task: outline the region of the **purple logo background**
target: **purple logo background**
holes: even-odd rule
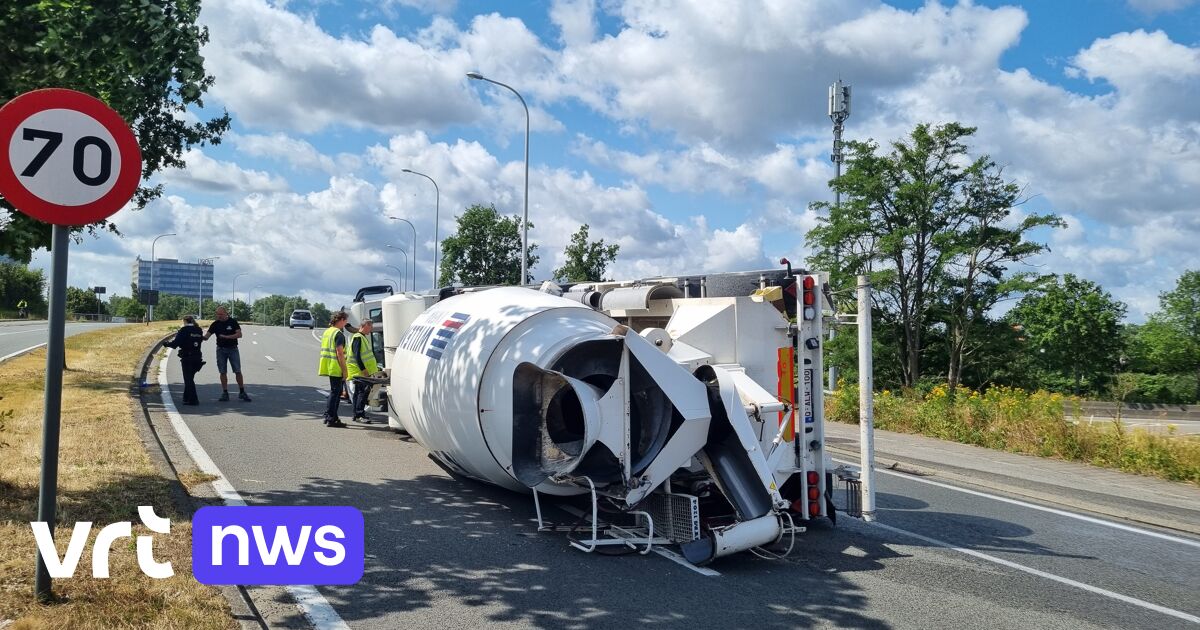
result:
[[[192,520],[193,572],[196,579],[203,584],[276,585],[310,584],[319,585],[354,584],[360,580],[364,569],[364,519],[359,509],[347,506],[207,506],[197,511]],[[309,526],[307,542],[297,565],[288,564],[286,553],[281,548],[273,565],[267,565],[260,555],[260,543],[253,526],[261,527],[261,545],[269,550],[275,547],[274,540],[279,526],[285,526],[292,550],[299,548],[303,526]],[[245,532],[248,545],[248,564],[239,565],[239,536],[226,533],[221,544],[222,564],[213,565],[213,528],[239,527]],[[330,525],[339,528],[345,537],[338,538],[329,532],[324,538],[326,547],[317,546],[318,529]],[[331,559],[337,551],[330,542],[344,546],[344,556],[338,564],[331,566],[324,565],[315,554]]]

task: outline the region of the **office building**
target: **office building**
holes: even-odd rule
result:
[[[152,261],[142,260],[139,256],[132,265],[132,282],[138,292],[143,289],[157,289],[161,295],[169,294],[182,296],[195,300],[203,296],[203,301],[207,303],[213,301],[213,287],[214,265],[195,262],[184,262],[168,258],[159,258],[154,262],[153,287],[151,281],[151,271]]]

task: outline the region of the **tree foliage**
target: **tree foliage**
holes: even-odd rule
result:
[[[159,300],[158,304],[154,306],[154,317],[156,321],[180,319],[187,314],[196,315],[198,307],[197,300],[178,295],[170,294],[160,294]]]
[[[0,265],[0,309],[7,311],[16,311],[18,303],[23,300],[27,302],[30,313],[45,315],[48,309],[44,295],[46,288],[46,281],[42,271],[30,269],[23,265],[4,263]]]
[[[603,281],[606,269],[616,258],[619,251],[619,244],[606,244],[604,240],[589,241],[589,224],[584,224],[572,235],[569,245],[565,248],[566,262],[554,271],[553,276],[555,280],[568,283],[581,282],[594,282]]]
[[[324,327],[328,326],[332,314],[328,308],[321,302],[316,302],[309,309],[313,316],[316,327]]]
[[[183,115],[190,107],[203,108],[202,96],[215,80],[205,72],[200,49],[208,40],[207,29],[196,24],[200,9],[200,0],[54,0],[7,0],[0,4],[0,68],[0,105],[25,92],[46,87],[70,88],[96,96],[118,112],[132,127],[141,148],[144,179],[166,168],[184,167],[182,155],[189,147],[218,142],[231,123],[227,114],[191,123]],[[0,215],[0,252],[27,263],[34,248],[49,247],[50,226],[13,212],[9,202],[0,199],[0,208],[11,214],[7,221]],[[161,185],[140,188],[134,199],[139,209],[161,194]],[[116,231],[116,226],[103,221],[87,229]]]
[[[1190,373],[1195,380],[1194,400],[1200,400],[1200,269],[1183,272],[1174,289],[1160,294],[1160,310],[1151,315],[1146,324],[1137,328],[1131,339],[1131,353],[1134,364],[1139,369],[1166,374]]]
[[[92,314],[102,314],[107,312],[103,303],[94,292],[84,289],[68,286],[66,292],[66,313],[71,314],[85,315]]]
[[[129,297],[115,295],[110,297],[109,302],[109,312],[116,317],[122,317],[130,321],[136,322],[141,320],[146,313],[146,307],[133,298]]]
[[[1009,321],[1023,327],[1029,354],[1043,382],[1052,383],[1051,377],[1057,376],[1068,380],[1075,393],[1103,390],[1109,376],[1118,368],[1122,347],[1120,324],[1127,308],[1095,283],[1067,274],[1046,282],[1023,298],[1007,315]]]
[[[891,143],[890,151],[883,155],[875,142],[848,141],[848,170],[830,185],[843,196],[842,204],[816,203],[813,208],[829,211],[806,237],[815,254],[809,259],[815,268],[830,269],[834,286],[852,286],[855,274],[870,275],[882,327],[893,327],[901,341],[896,347],[902,385],[913,386],[921,377],[927,339],[935,323],[945,323],[949,332],[947,346],[952,380],[960,377],[974,327],[991,306],[1021,287],[1022,277],[1006,277],[1007,266],[1045,250],[1044,246],[1027,240],[1030,230],[1061,224],[1055,216],[1033,215],[1011,226],[1008,218],[1020,199],[1020,187],[1003,179],[1001,169],[987,156],[970,159],[965,142],[976,130],[953,122],[939,126],[920,124],[905,139]]]
[[[493,205],[474,204],[458,217],[456,233],[442,241],[441,248],[440,285],[445,286],[458,282],[468,286],[513,285],[526,283],[532,281],[532,275],[528,275],[523,282],[519,281],[521,261],[521,219],[516,216],[509,217],[500,215]],[[535,253],[536,245],[530,243],[527,266],[531,269],[540,259]]]

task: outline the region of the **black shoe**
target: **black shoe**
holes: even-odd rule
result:
[[[238,395],[239,399],[246,402],[251,402],[252,399],[244,392],[246,391],[240,391]]]
[[[336,428],[340,428],[348,426],[340,421],[327,422],[326,425],[327,427]]]
[[[183,401],[183,405],[191,406],[195,406],[199,404],[198,401]]]
[[[218,399],[218,401],[228,401],[230,400],[228,391],[224,391]]]

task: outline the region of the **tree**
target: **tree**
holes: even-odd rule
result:
[[[468,286],[507,285],[524,284],[519,281],[521,261],[521,219],[515,216],[509,217],[500,215],[493,205],[474,204],[458,217],[456,233],[442,241],[441,275],[439,281],[443,287],[458,282]],[[529,244],[527,268],[533,268],[540,258],[533,253],[537,245]],[[523,283],[533,281],[530,274]]]
[[[32,270],[23,265],[6,263],[1,263],[0,268],[0,309],[16,311],[18,303],[23,300],[27,302],[30,313],[45,314],[48,309],[44,296],[46,285],[45,277],[41,270]]]
[[[1015,227],[1003,227],[1012,207],[1019,202],[1020,187],[1004,180],[998,166],[987,155],[970,160],[965,141],[976,129],[950,122],[942,126],[918,125],[905,139],[891,143],[891,151],[884,156],[875,142],[848,142],[849,155],[847,171],[830,185],[843,196],[842,204],[814,203],[813,208],[829,211],[806,236],[815,253],[809,260],[816,268],[829,269],[835,286],[852,286],[854,275],[869,274],[883,326],[895,327],[902,342],[896,347],[903,385],[913,386],[922,375],[922,363],[932,325],[941,318],[947,322],[947,349],[952,379],[958,381],[973,326],[989,308],[1020,286],[1004,279],[1006,265],[1044,250],[1044,246],[1025,241],[1026,234],[1037,226],[1057,224],[1056,216],[1035,216]]]
[[[185,315],[190,314],[195,315],[197,312],[197,301],[183,296],[171,294],[160,294],[159,301],[155,308],[154,313],[155,319],[160,321],[165,320],[180,319]]]
[[[109,309],[112,315],[125,318],[131,321],[140,321],[146,313],[146,307],[133,298],[115,295],[110,298]]]
[[[103,309],[103,304],[95,293],[89,290],[68,286],[66,292],[66,312],[78,314],[95,314],[107,312]]]
[[[566,260],[564,265],[553,272],[554,279],[561,282],[601,282],[607,268],[616,258],[620,246],[616,244],[606,245],[603,239],[589,243],[589,224],[584,224],[572,235],[570,244],[565,248]]]
[[[1023,326],[1028,348],[1039,369],[1070,379],[1074,393],[1082,393],[1085,379],[1091,392],[1100,392],[1107,375],[1112,373],[1122,350],[1121,322],[1127,307],[1092,282],[1067,274],[1047,282],[1024,297],[1006,316],[1010,322]]]
[[[1182,273],[1173,290],[1160,294],[1160,310],[1149,317],[1148,321],[1136,331],[1132,345],[1135,365],[1141,362],[1147,364],[1142,368],[1159,373],[1194,373],[1196,380],[1196,398],[1200,401],[1200,270],[1193,270]]]
[[[207,29],[196,24],[200,9],[200,0],[143,0],[135,3],[118,0],[8,0],[0,5],[0,31],[5,34],[0,46],[0,105],[25,92],[51,86],[78,90],[100,98],[130,123],[141,147],[144,180],[165,168],[183,168],[183,152],[194,146],[218,142],[231,123],[228,115],[190,123],[183,114],[191,107],[203,108],[202,96],[215,81],[204,69],[200,49],[209,39]],[[27,263],[33,250],[50,244],[50,226],[14,212],[7,200],[0,200],[0,208],[12,214],[0,231],[0,252]],[[162,194],[162,184],[138,189],[134,202],[139,209]],[[88,227],[89,231],[108,230],[116,233],[116,226],[105,221]]]
[[[313,317],[314,321],[316,327],[327,327],[331,318],[331,312],[323,303],[319,302],[313,304],[309,309]]]

